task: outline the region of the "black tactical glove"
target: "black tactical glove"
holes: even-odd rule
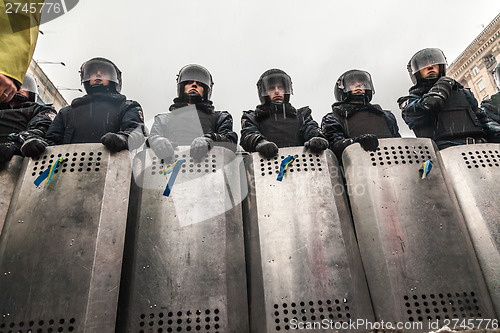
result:
[[[329,144],[327,140],[321,137],[314,137],[309,140],[310,141],[305,142],[304,146],[305,148],[310,150],[313,152],[318,153],[326,149],[327,149]]]
[[[198,137],[193,140],[190,147],[190,155],[193,159],[194,161],[198,162],[202,160],[202,159],[207,153],[211,147],[213,140],[210,138],[206,136],[201,136],[203,137]]]
[[[24,156],[34,158],[38,158],[45,150],[48,144],[44,141],[44,140],[36,138],[32,138],[25,141],[21,147],[21,151]]]
[[[354,142],[358,142],[365,151],[376,151],[377,148],[379,144],[377,136],[372,134],[364,134],[354,138]]]
[[[111,152],[117,152],[128,149],[127,136],[126,136],[122,134],[113,133],[109,132],[110,133],[107,133],[101,137],[101,143],[107,147]]]
[[[272,142],[265,140],[261,140],[256,146],[256,151],[266,158],[270,159],[276,156],[278,152],[278,148],[276,144]]]
[[[443,76],[434,84],[428,92],[428,96],[424,97],[423,102],[425,106],[426,104],[429,108],[433,109],[438,107],[442,107],[451,94],[453,88],[457,86],[457,82],[453,79],[445,76]]]
[[[4,143],[0,144],[0,164],[10,161],[17,150],[17,146],[15,144],[11,143]]]

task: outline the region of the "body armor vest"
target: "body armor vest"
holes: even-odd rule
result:
[[[304,146],[304,141],[303,136],[299,133],[300,127],[299,117],[288,116],[285,118],[281,115],[272,114],[264,119],[260,123],[260,132],[270,141],[275,143],[280,148],[285,147]]]
[[[167,138],[173,142],[175,142],[179,145],[190,145],[194,139],[208,133],[215,133],[216,114],[213,112],[207,113],[198,109],[193,105],[184,107],[170,111],[166,130]]]
[[[389,128],[386,119],[382,114],[364,110],[349,112],[346,117],[340,117],[344,122],[344,126],[346,131],[347,136],[351,138],[359,136],[365,134],[373,134],[380,138],[390,138],[394,137]],[[338,111],[336,115],[339,115]]]
[[[81,105],[73,106],[69,109],[65,133],[63,140],[63,144],[78,143],[100,143],[103,135],[109,132],[116,133],[120,131],[121,118],[120,120],[121,103],[117,102],[111,102],[107,100],[97,99]]]
[[[468,137],[478,137],[483,135],[484,133],[479,121],[467,99],[461,90],[453,90],[450,96],[445,103],[443,109],[437,112],[437,118],[435,124],[422,128],[414,129],[415,134],[419,137],[427,137],[435,140],[433,141],[457,138]]]

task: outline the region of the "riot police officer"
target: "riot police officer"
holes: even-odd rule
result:
[[[494,79],[497,86],[498,93],[492,95],[491,98],[482,101],[481,106],[486,112],[489,118],[490,118],[500,124],[500,61],[496,67],[493,73]]]
[[[40,140],[27,141],[25,145],[29,144],[26,155],[33,157],[39,156],[44,150],[47,144],[56,145],[78,143],[103,143],[110,151],[115,152],[128,149],[128,137],[133,130],[143,124],[143,115],[141,106],[135,101],[127,100],[125,95],[120,94],[122,83],[121,72],[115,64],[106,58],[93,58],[83,64],[80,69],[81,82],[85,88],[87,95],[74,99],[70,105],[60,110],[47,132],[46,141]]]
[[[232,116],[226,111],[216,111],[211,100],[213,84],[212,76],[206,68],[197,64],[189,64],[180,69],[177,78],[177,96],[167,112],[156,115],[149,138],[149,143],[155,154],[160,158],[169,161],[174,154],[174,149],[179,145],[190,145],[190,156],[196,161],[200,161],[214,145],[224,146],[234,151],[237,143],[237,135],[233,130],[233,123]]]
[[[328,148],[328,143],[316,122],[312,119],[311,110],[308,106],[297,109],[290,104],[290,95],[293,94],[291,77],[280,69],[271,69],[264,72],[260,77],[257,83],[259,97],[261,104],[257,106],[255,110],[244,111],[242,118],[241,140],[240,144],[247,152],[258,152],[266,158],[272,158],[278,154],[278,148],[284,147],[304,146],[314,152],[319,152]]]
[[[332,106],[332,111],[323,117],[321,128],[329,143],[329,148],[340,158],[344,149],[351,144],[358,142],[366,151],[375,151],[378,146],[378,138],[400,137],[396,120],[394,115],[390,111],[384,110],[377,104],[370,104],[372,97],[375,92],[371,76],[368,72],[360,70],[349,70],[340,76],[337,81],[334,88],[334,94],[337,101]]]
[[[436,48],[428,48],[419,51],[411,58],[407,66],[410,77],[414,85],[409,90],[410,95],[398,99],[398,103],[405,121],[418,137],[425,137],[433,139],[436,143],[439,149],[462,144],[487,142],[491,141],[496,142],[500,139],[500,128],[498,124],[489,120],[485,112],[478,108],[478,103],[471,92],[453,79],[445,75],[446,59],[442,51]]]
[[[56,115],[55,109],[49,105],[41,105],[36,102],[38,91],[36,81],[31,75],[27,74],[20,89],[8,103],[0,103],[0,164],[10,160],[13,155],[22,155],[21,150],[24,143],[34,138],[43,139],[52,121]]]

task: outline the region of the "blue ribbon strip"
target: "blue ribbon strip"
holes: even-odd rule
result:
[[[54,172],[57,168],[60,163],[63,163],[67,161],[67,158],[64,158],[60,157],[52,164],[50,168],[48,168],[40,175],[35,179],[34,183],[38,188],[42,182],[46,179],[47,179],[45,184],[48,185],[50,182],[53,176]]]
[[[289,165],[299,156],[297,155],[292,155],[294,156],[289,155],[289,156],[285,158],[282,162],[280,166],[279,175],[278,173],[277,181],[282,181],[284,175],[287,170]]]
[[[432,168],[432,163],[429,159],[428,161],[423,162],[423,164],[421,168],[419,170],[419,174],[421,178],[421,179],[425,179],[430,172]]]
[[[185,161],[184,159],[180,159],[175,162],[172,166],[167,169],[163,170],[163,174],[165,175],[169,173],[172,173],[170,177],[166,187],[163,193],[163,195],[168,197],[170,194],[176,178],[178,173],[180,170],[182,165]]]

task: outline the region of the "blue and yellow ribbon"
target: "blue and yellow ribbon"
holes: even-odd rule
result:
[[[419,174],[421,178],[421,179],[425,179],[430,172],[432,168],[432,163],[430,160],[426,160],[428,161],[423,162],[422,166],[419,170]]]
[[[54,163],[35,179],[34,183],[38,188],[45,178],[46,180],[45,184],[48,185],[50,182],[52,178],[55,171],[60,163],[64,163],[69,159],[65,158],[59,157]]]
[[[282,181],[283,177],[289,166],[298,156],[299,155],[294,155],[292,156],[290,155],[284,159],[283,160],[280,166],[279,175],[278,173],[277,181]]]
[[[177,163],[181,163],[181,164],[186,160],[176,160],[171,166],[167,168],[162,170],[163,175],[167,175],[167,174],[171,173],[177,164]]]
[[[182,164],[186,161],[183,159],[179,159],[181,160],[178,160],[172,165],[169,168],[162,170],[163,174],[165,175],[169,173],[172,173],[170,177],[166,187],[163,193],[163,195],[168,197],[170,194],[176,178],[179,171],[180,171]]]

